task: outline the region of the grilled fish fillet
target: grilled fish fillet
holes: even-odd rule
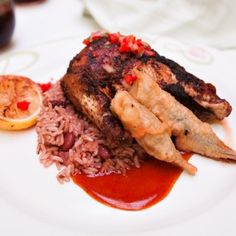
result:
[[[214,118],[222,119],[230,114],[231,110],[230,104],[225,100],[218,97],[214,86],[203,81],[191,74],[185,71],[185,69],[173,61],[161,56],[153,50],[155,56],[148,56],[144,55],[140,57],[131,53],[120,53],[118,45],[111,43],[105,36],[92,42],[87,46],[77,55],[71,61],[66,74],[62,79],[62,86],[68,99],[72,102],[76,109],[81,111],[105,133],[109,135],[114,141],[118,140],[131,141],[131,136],[125,132],[121,123],[110,111],[110,100],[114,97],[117,90],[123,88],[123,77],[128,74],[141,65],[147,65],[152,68],[152,72],[157,84],[163,89],[169,92],[178,100],[194,112],[203,119]]]
[[[109,137],[114,138],[115,136],[115,141],[124,142],[128,144],[132,142],[132,139],[129,133],[125,131],[123,127],[118,119],[114,117],[109,108],[110,104],[110,100],[101,92],[94,86],[92,81],[88,78],[84,77],[79,78],[79,75],[67,73],[64,77],[62,83],[65,93],[69,99],[75,106],[76,109],[86,115],[92,122],[96,124],[99,129]]]

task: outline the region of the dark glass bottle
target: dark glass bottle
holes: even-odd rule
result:
[[[44,1],[46,0],[14,0],[15,3],[20,4],[34,3],[39,3]]]
[[[8,44],[12,36],[14,30],[15,24],[15,20],[14,9],[13,4],[11,0],[0,0],[0,47],[2,47]]]

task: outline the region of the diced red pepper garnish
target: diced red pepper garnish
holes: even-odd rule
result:
[[[84,45],[88,45],[93,41],[99,39],[102,37],[107,37],[110,42],[118,45],[119,47],[119,51],[122,53],[132,53],[139,57],[143,56],[144,53],[147,56],[155,56],[156,53],[152,49],[149,44],[145,42],[140,39],[138,39],[133,35],[129,35],[125,36],[120,34],[119,32],[117,33],[108,33],[104,31],[97,31],[99,32],[94,32],[90,35],[91,36],[83,41]],[[94,57],[96,57],[95,54]]]
[[[155,56],[156,54],[154,51],[150,50],[145,50],[144,54],[147,56]]]
[[[128,42],[122,42],[119,48],[119,51],[122,52],[130,52],[130,48],[128,44]]]
[[[131,49],[133,52],[137,52],[139,47],[136,42],[132,45]]]
[[[108,36],[109,41],[112,43],[118,43],[119,42],[120,34],[121,33],[110,33]]]
[[[87,47],[92,41],[102,38],[100,37],[104,37],[108,35],[109,34],[105,31],[99,31],[91,33],[91,35],[87,38],[83,40],[83,42]]]
[[[138,78],[134,75],[126,75],[124,78],[124,79],[129,85],[133,85],[131,84]]]
[[[120,35],[119,39],[119,43],[122,43],[125,37],[124,35]]]
[[[96,40],[104,36],[105,34],[105,32],[103,31],[96,31],[98,32],[93,32],[90,37],[91,40]]]
[[[17,108],[23,111],[24,111],[28,110],[30,103],[31,102],[25,101],[20,101],[22,102],[17,102]]]
[[[92,53],[93,57],[97,57],[98,55],[97,51],[93,51]]]
[[[136,39],[136,37],[132,35],[127,35],[129,36],[126,36],[124,40],[129,43],[131,44],[135,43]]]
[[[138,51],[137,52],[139,56],[142,56],[145,51],[145,50],[144,46],[139,46]]]
[[[91,36],[91,38],[93,41],[98,39],[102,37],[99,35],[93,35],[95,36]]]
[[[87,47],[90,43],[90,40],[87,38],[83,40],[83,45],[84,43]]]
[[[52,86],[51,82],[47,82],[49,83],[39,83],[40,89],[41,87],[42,92],[44,92],[48,91],[51,87]]]
[[[138,46],[143,46],[143,43],[141,39],[137,39],[136,42]]]

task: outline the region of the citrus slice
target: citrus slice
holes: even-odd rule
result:
[[[28,128],[34,125],[37,121],[37,115],[39,114],[42,101],[42,93],[40,88],[38,84],[34,82],[30,79],[26,77],[19,76],[13,75],[5,75],[0,77],[0,129],[9,130],[20,130]]]

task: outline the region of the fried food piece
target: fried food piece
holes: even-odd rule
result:
[[[118,91],[114,97],[111,102],[111,109],[119,118],[122,122],[126,129],[131,132],[131,134],[136,140],[144,149],[148,154],[160,160],[172,163],[184,169],[191,174],[195,174],[197,170],[194,166],[187,162],[175,148],[174,144],[173,144],[169,134],[168,127],[163,123],[151,112],[146,108],[139,103],[126,91]]]
[[[191,151],[213,158],[231,159],[236,160],[236,152],[224,144],[216,135],[213,131],[210,125],[201,121],[187,108],[178,102],[175,98],[165,91],[161,89],[150,74],[152,68],[143,66],[140,70],[136,69],[135,72],[137,79],[129,90],[129,92],[134,98],[151,111],[162,121],[166,122],[172,131],[172,133],[176,138],[175,144],[178,149],[185,151]]]

